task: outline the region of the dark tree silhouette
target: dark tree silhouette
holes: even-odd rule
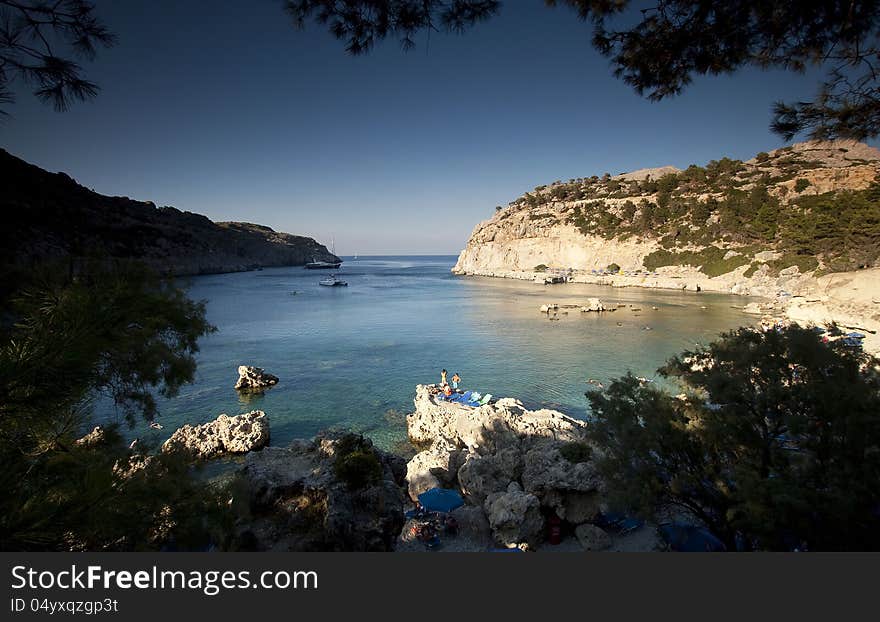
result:
[[[331,33],[337,38],[346,41],[346,49],[354,55],[366,53],[379,41],[389,36],[396,36],[405,50],[415,46],[414,36],[419,30],[438,31],[442,28],[447,31],[461,32],[475,23],[487,19],[496,14],[501,3],[495,0],[285,0],[286,11],[292,15],[297,26],[302,28],[307,18],[312,17],[322,24],[327,24]]]
[[[35,95],[59,111],[66,111],[73,101],[89,99],[97,94],[99,86],[83,77],[82,67],[69,56],[77,56],[91,60],[95,55],[98,46],[111,47],[117,40],[95,16],[93,3],[83,0],[0,0],[0,105],[14,102],[12,83],[19,82],[33,86]]]
[[[572,8],[579,18],[593,25],[593,45],[613,62],[615,75],[653,101],[679,94],[698,75],[732,73],[746,66],[804,72],[808,67],[821,67],[826,73],[814,101],[775,104],[772,129],[787,139],[807,130],[816,139],[848,138],[863,139],[880,133],[880,0],[655,0],[639,10],[631,0],[544,0],[546,5]],[[347,49],[356,55],[368,51],[376,42],[389,36],[399,36],[404,49],[414,46],[413,35],[420,29],[438,30],[438,25],[457,32],[498,13],[501,2],[422,0],[286,0],[286,7],[300,26],[308,16],[328,25],[335,37],[347,40]]]

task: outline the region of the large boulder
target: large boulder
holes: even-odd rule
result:
[[[499,544],[510,547],[526,544],[534,548],[541,541],[544,531],[544,519],[541,513],[539,499],[533,495],[522,491],[517,484],[513,481],[506,492],[494,493],[488,496],[484,505],[487,517],[495,538]]]
[[[458,471],[458,482],[462,492],[466,499],[473,503],[482,504],[487,496],[495,492],[506,490],[510,483],[519,480],[522,469],[522,460],[520,452],[515,448],[508,448],[492,454],[485,454],[471,453]]]
[[[568,509],[565,504],[566,500],[572,500],[581,505],[582,499],[571,493],[595,493],[599,490],[600,479],[592,461],[578,462],[574,463],[565,458],[560,451],[562,444],[553,442],[546,442],[538,445],[525,453],[523,457],[522,485],[524,490],[538,497],[546,507],[553,508],[561,518],[574,522],[568,517]],[[580,507],[571,509],[575,514],[583,511]]]
[[[238,533],[238,548],[257,550],[296,551],[391,551],[404,523],[404,493],[395,476],[396,467],[392,456],[374,448],[367,438],[349,434],[338,436],[321,436],[312,441],[296,441],[288,447],[270,447],[258,453],[248,455],[239,476],[240,485],[246,494],[239,509],[246,518]],[[376,467],[372,477],[349,479],[339,465],[352,455],[357,455],[359,467]]]
[[[465,505],[454,510],[450,513],[456,521],[458,526],[458,536],[479,543],[490,543],[492,535],[490,524],[482,506]]]
[[[235,385],[235,389],[242,392],[259,392],[278,383],[279,379],[275,376],[266,372],[261,368],[253,366],[247,366],[243,365],[238,368],[239,377]]]
[[[406,480],[408,484],[408,493],[413,501],[417,500],[419,494],[436,487],[448,487],[456,481],[456,476],[464,459],[464,452],[446,443],[440,442],[434,444],[430,448],[415,455],[406,465]]]
[[[222,413],[216,420],[197,426],[185,425],[174,432],[162,447],[162,452],[185,451],[199,458],[211,458],[227,453],[244,453],[265,447],[269,442],[269,419],[263,411],[257,410],[232,417]]]
[[[600,551],[610,548],[612,542],[610,536],[603,530],[597,526],[590,524],[581,524],[575,530],[575,534],[578,540],[585,551]]]
[[[587,425],[583,422],[551,409],[527,410],[520,401],[512,398],[505,398],[478,408],[471,407],[453,402],[438,401],[432,394],[433,385],[417,385],[414,402],[415,411],[407,416],[407,429],[409,438],[413,443],[426,445],[442,439],[455,446],[463,446],[482,453],[491,452],[510,443],[519,443],[525,436],[533,439],[546,438],[565,442],[584,441]]]

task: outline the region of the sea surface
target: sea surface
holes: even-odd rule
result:
[[[232,415],[260,408],[270,415],[272,445],[284,445],[294,438],[309,437],[328,428],[345,428],[365,433],[386,450],[396,448],[406,439],[404,414],[411,411],[415,384],[439,381],[441,368],[462,375],[462,387],[501,397],[517,397],[530,407],[551,407],[581,419],[587,416],[588,379],[606,382],[629,371],[652,379],[666,358],[714,339],[722,332],[753,321],[741,311],[743,298],[716,294],[572,284],[544,286],[522,281],[451,275],[456,256],[391,256],[348,258],[337,273],[349,287],[321,287],[317,283],[328,272],[295,267],[189,278],[186,282],[190,297],[207,301],[207,316],[219,331],[202,339],[196,379],[173,398],[160,400],[161,432],[141,426],[132,432],[159,442],[184,423],[199,424],[225,413]],[[245,398],[233,389],[241,363],[259,366],[279,377],[281,382],[261,396]],[[615,312],[583,313],[573,308],[553,322],[538,310],[543,303],[573,304],[591,297],[599,297],[606,305],[626,304]]]

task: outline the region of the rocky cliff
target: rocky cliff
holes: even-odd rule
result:
[[[139,260],[164,273],[180,275],[231,272],[271,266],[301,265],[313,260],[335,261],[339,259],[312,238],[277,232],[268,227],[242,222],[213,222],[202,215],[122,197],[104,196],[82,186],[63,173],[51,173],[23,161],[0,149],[0,206],[3,210],[4,222],[0,235],[0,259],[4,268],[26,269],[38,261],[71,256],[92,256]]]
[[[618,175],[577,179],[540,186],[504,207],[499,206],[492,218],[477,225],[453,269],[454,273],[532,279],[548,271],[571,270],[572,280],[610,284],[697,289],[764,295],[810,287],[820,274],[880,266],[880,151],[858,142],[806,142],[759,155],[745,162],[725,158],[682,171],[669,166]]]
[[[768,297],[773,303],[753,310],[817,322],[835,321],[876,332],[880,330],[880,150],[852,141],[801,143],[769,152],[744,162],[727,158],[682,170],[667,166],[618,175],[575,179],[536,188],[497,210],[492,218],[477,225],[452,271],[457,273],[543,281],[548,273],[562,275],[571,282],[723,292]],[[880,352],[880,339],[872,332],[870,347]]]

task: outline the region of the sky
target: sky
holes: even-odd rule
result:
[[[773,102],[813,98],[818,76],[746,69],[732,76],[698,77],[683,95],[658,103],[649,102],[613,76],[608,61],[590,46],[591,29],[566,8],[547,9],[541,0],[507,0],[498,16],[461,34],[422,34],[414,51],[403,52],[395,40],[386,41],[367,56],[353,57],[320,25],[297,31],[277,0],[238,0],[206,4],[179,0],[95,0],[99,15],[120,41],[84,65],[87,77],[101,85],[100,96],[59,114],[20,88],[0,128],[0,145],[15,155],[48,170],[66,172],[82,184],[104,194],[126,196],[203,214],[212,219],[256,222],[335,246],[336,254],[458,254],[476,224],[524,192],[553,181],[671,164],[682,168],[726,156],[745,159],[785,144],[768,130]]]

